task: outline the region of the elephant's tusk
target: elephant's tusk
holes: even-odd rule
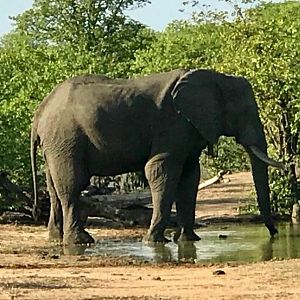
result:
[[[274,160],[270,158],[263,152],[258,148],[255,146],[249,146],[249,148],[255,156],[256,156],[261,160],[267,164],[274,167],[281,169],[285,169],[285,165],[282,163]]]

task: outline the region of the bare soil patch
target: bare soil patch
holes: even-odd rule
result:
[[[45,227],[39,226],[0,225],[0,300],[51,299],[93,300],[106,299],[201,299],[232,300],[281,299],[296,300],[300,299],[300,260],[275,260],[262,263],[244,264],[201,265],[197,264],[157,264],[153,265],[141,262],[137,262],[128,258],[95,257],[63,255],[63,249],[56,245],[48,245],[47,240],[47,231]],[[247,173],[225,175],[225,182],[200,191],[197,206],[197,217],[208,216],[236,215],[240,206],[249,203],[249,192],[252,188],[251,174]],[[96,237],[142,237],[147,229],[88,229]]]
[[[217,217],[224,216],[235,216],[239,214],[241,208],[249,204],[254,202],[254,196],[252,196],[251,192],[254,191],[253,184],[252,176],[250,172],[242,172],[240,173],[225,175],[224,174],[222,183],[211,185],[204,189],[199,191],[197,204],[196,211],[196,217],[209,217],[213,216]]]

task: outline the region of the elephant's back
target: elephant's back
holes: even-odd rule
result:
[[[70,93],[72,87],[68,81],[65,81],[53,89],[48,96],[46,96],[39,106],[34,116],[33,125],[36,129],[36,131],[41,141],[43,148],[47,146],[52,144],[54,146],[65,141],[64,143],[68,143],[68,140],[73,139],[76,132],[80,129],[74,118],[73,113],[72,107],[70,105],[70,101],[69,97]]]
[[[71,86],[67,80],[59,84],[47,95],[39,105],[34,115],[34,120],[38,121],[38,120],[42,118],[47,118],[49,114],[50,115],[54,113],[59,113],[62,108],[63,110],[66,105],[67,105],[68,99],[69,94],[72,86]]]

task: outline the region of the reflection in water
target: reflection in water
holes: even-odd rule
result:
[[[279,234],[278,239],[279,239],[278,243],[274,244],[274,256],[279,257],[299,258],[300,256],[300,228],[299,224],[292,224],[288,223],[283,225],[280,229],[282,228],[282,234]]]
[[[236,261],[241,262],[253,262],[270,260],[274,258],[300,258],[300,225],[286,223],[278,225],[279,235],[271,240],[266,229],[262,224],[257,225],[251,224],[230,225],[225,229],[219,226],[212,226],[200,229],[198,231],[202,238],[199,242],[180,242],[176,243],[144,245],[141,241],[134,239],[117,240],[109,239],[100,240],[92,247],[79,246],[65,247],[64,253],[70,255],[105,255],[122,257],[126,256],[145,261],[162,262],[180,261],[181,262],[199,262],[203,263]],[[219,234],[228,236],[226,239],[219,239]]]
[[[274,238],[272,238],[263,245],[261,250],[262,254],[261,260],[263,261],[270,260],[274,258],[300,258],[300,228],[299,224],[285,223],[287,224],[282,224],[279,228],[279,234]]]
[[[152,243],[145,246],[143,247],[148,247],[153,254],[152,260],[156,262],[164,262],[181,261],[194,262],[197,258],[196,247],[193,242],[178,242],[178,244],[158,244]]]
[[[173,257],[171,249],[167,244],[163,244],[159,243],[158,244],[152,243],[147,245],[153,252],[153,260],[156,262],[169,262],[174,261],[174,257]]]
[[[197,249],[195,245],[195,242],[184,242],[180,241],[182,242],[178,242],[178,261],[188,261],[193,262],[197,260]]]
[[[84,255],[87,248],[89,248],[89,246],[87,245],[64,245],[63,247],[63,251],[64,255]]]
[[[266,240],[266,242],[262,244],[261,249],[261,253],[262,253],[260,261],[266,261],[270,260],[274,257],[273,254],[273,244],[275,243],[276,239],[277,238],[272,237],[268,240]]]

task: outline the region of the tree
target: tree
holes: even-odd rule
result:
[[[122,62],[124,63],[133,57],[135,50],[142,47],[151,39],[151,35],[144,25],[127,17],[124,11],[133,7],[144,5],[150,2],[149,0],[84,0],[80,1],[74,0],[35,0],[32,8],[20,15],[14,18],[16,25],[18,31],[30,36],[35,45],[71,46],[77,52],[83,55],[87,53],[94,56],[96,61],[99,56],[106,67],[102,66],[101,71],[106,74],[110,73],[115,64]],[[125,75],[119,70],[118,75]]]
[[[223,46],[221,37],[223,30],[221,24],[211,23],[206,24],[202,23],[196,24],[190,21],[175,21],[168,25],[164,32],[157,34],[156,38],[148,49],[141,49],[136,52],[136,59],[133,67],[136,73],[142,73],[159,72],[181,67],[186,68],[214,68],[222,58],[220,50]]]

